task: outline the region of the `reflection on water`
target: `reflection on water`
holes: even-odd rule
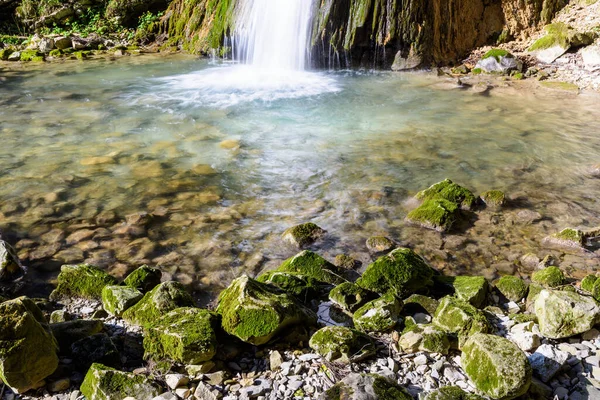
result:
[[[328,258],[346,251],[365,263],[370,259],[363,242],[373,234],[387,234],[400,244],[413,246],[435,266],[446,271],[482,273],[491,278],[498,274],[524,272],[518,258],[527,253],[546,255],[540,244],[542,237],[566,226],[599,226],[600,180],[585,174],[588,168],[600,162],[598,97],[503,91],[485,96],[468,91],[438,89],[439,79],[423,74],[362,73],[299,73],[292,79],[251,72],[240,66],[209,66],[206,61],[182,57],[169,58],[142,57],[111,63],[99,61],[46,66],[38,72],[8,73],[0,86],[0,213],[0,226],[18,246],[21,257],[39,277],[52,277],[61,263],[87,261],[104,266],[120,276],[142,262],[161,265],[168,276],[199,289],[223,284],[243,272],[253,274],[295,253],[282,245],[278,237],[285,228],[298,222],[313,221],[329,231],[327,239],[314,248]],[[444,236],[403,224],[410,198],[417,190],[448,177],[478,193],[490,189],[505,190],[513,202],[504,212],[482,211],[453,234]],[[598,266],[597,257],[555,254],[572,275]]]

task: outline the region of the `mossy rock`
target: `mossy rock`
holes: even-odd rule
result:
[[[424,201],[436,199],[442,199],[455,204],[460,208],[464,210],[472,210],[476,204],[476,198],[471,191],[453,182],[449,179],[444,179],[446,180],[437,183],[424,190],[417,193],[415,197],[420,200]]]
[[[484,398],[478,395],[471,393],[466,392],[457,386],[444,386],[434,391],[427,393],[423,398],[423,400],[484,400]]]
[[[485,277],[481,276],[435,276],[434,279],[436,283],[443,284],[450,288],[451,292],[458,298],[469,303],[478,308],[484,308],[489,289],[489,285]]]
[[[58,58],[63,56],[63,51],[59,49],[54,49],[50,51],[49,54],[50,57]]]
[[[581,32],[577,31],[570,26],[562,22],[558,22],[549,24],[545,27],[546,35],[538,39],[529,47],[528,51],[540,53],[546,52],[548,58],[544,58],[545,54],[541,58],[538,56],[542,61],[549,63],[572,47],[577,47],[589,45],[595,40],[596,34],[592,32]]]
[[[0,49],[0,60],[4,61],[8,60],[8,58],[14,51],[14,50],[10,48],[6,48],[4,49]]]
[[[526,310],[529,312],[534,312],[534,305],[538,295],[539,295],[544,288],[544,287],[535,283],[531,283],[529,286],[526,301]]]
[[[501,277],[495,284],[496,289],[507,299],[511,301],[518,302],[520,301],[527,295],[528,287],[527,283],[522,279],[516,276],[507,275]]]
[[[451,296],[447,296],[442,299],[432,321],[434,325],[447,332],[458,335],[459,343],[460,348],[469,337],[477,333],[486,333],[490,330],[490,326],[486,318],[484,313],[468,303]]]
[[[334,265],[339,268],[346,270],[353,270],[358,267],[360,263],[352,257],[348,255],[344,254],[340,254],[335,256]]]
[[[485,53],[482,57],[482,59],[486,59],[492,57],[498,61],[503,57],[505,57],[514,58],[514,57],[511,53],[506,50],[498,48],[493,48]]]
[[[480,194],[480,198],[486,206],[493,208],[500,208],[506,204],[506,200],[504,192],[497,190],[490,190]]]
[[[366,374],[350,373],[339,382],[324,392],[319,398],[319,400],[364,400],[368,399],[387,400],[412,400],[413,398],[406,389],[390,379],[376,374]]]
[[[246,342],[256,345],[261,345],[268,342],[286,329],[297,327],[308,327],[316,324],[316,315],[310,310],[297,301],[294,297],[271,286],[257,281],[246,276],[243,276],[234,280],[227,289],[221,292],[218,299],[218,305],[216,310],[222,317],[222,326],[226,332]]]
[[[7,242],[3,240],[0,240],[0,281],[9,281],[19,277],[23,274],[23,269],[20,262],[16,252],[12,246]]]
[[[77,297],[89,299],[100,300],[103,288],[108,285],[113,285],[117,284],[116,279],[97,267],[87,264],[81,264],[77,265],[63,265],[57,279],[58,283],[57,288],[51,293],[50,298],[53,300],[59,300],[66,297]]]
[[[590,293],[592,293],[594,289],[595,285],[595,283],[599,280],[597,275],[593,274],[589,274],[591,275],[588,275],[581,281],[580,286],[581,289]]]
[[[39,383],[54,372],[58,366],[57,344],[41,311],[30,298],[20,297],[15,299],[0,303],[0,381],[20,392],[24,392],[32,388],[37,387]]]
[[[426,200],[418,207],[407,214],[406,220],[410,223],[441,232],[449,231],[457,219],[458,217],[458,207],[456,204],[446,200],[437,198]]]
[[[44,54],[40,52],[37,50],[22,50],[20,54],[20,61],[26,62],[31,61],[44,61]]]
[[[132,373],[123,372],[94,362],[88,371],[80,388],[80,390],[87,400],[122,400],[133,395],[140,399],[151,399],[158,395],[162,392],[159,387],[143,375],[136,375]]]
[[[330,301],[345,312],[351,315],[357,310],[375,297],[374,293],[370,292],[351,282],[344,282],[332,289],[329,294]]]
[[[142,326],[146,328],[152,326],[160,317],[173,310],[180,307],[194,307],[194,301],[190,294],[186,292],[184,288],[180,283],[171,281],[162,283],[144,295],[142,299],[122,314],[122,318],[129,323]]]
[[[407,353],[414,353],[423,351],[431,353],[448,354],[451,346],[451,342],[448,337],[447,333],[433,325],[415,324],[404,329],[398,343],[401,349]]]
[[[542,244],[546,246],[546,247],[562,249],[582,249],[584,244],[584,237],[583,232],[577,229],[570,228],[566,228],[559,232],[551,235],[543,239]]]
[[[439,301],[427,296],[419,294],[413,294],[404,300],[404,309],[411,309],[416,308],[420,311],[423,311],[432,316],[434,315],[436,310],[439,305]]]
[[[463,346],[461,358],[461,364],[466,374],[478,390],[493,399],[512,399],[524,395],[527,391],[531,383],[532,370],[526,355],[517,345],[502,337],[481,333],[472,336]]]
[[[318,239],[324,235],[326,231],[321,228],[317,225],[313,223],[304,223],[287,229],[282,235],[282,239],[286,242],[296,247],[301,249],[313,243]]]
[[[363,332],[384,332],[393,328],[398,322],[403,305],[402,301],[396,298],[393,294],[389,293],[378,299],[368,302],[357,310],[353,316],[353,321],[356,328]]]
[[[541,270],[534,272],[531,277],[532,282],[536,283],[548,288],[552,288],[563,285],[565,282],[565,277],[562,271],[558,267],[554,266],[550,266]]]
[[[390,293],[399,298],[403,298],[407,296],[431,285],[434,271],[420,256],[410,249],[406,248],[398,248],[379,258],[374,262],[368,266],[363,274],[355,283],[365,289],[382,295]]]
[[[339,276],[344,272],[332,264],[319,255],[311,251],[305,250],[286,260],[278,267],[276,271],[303,275],[325,283],[336,284],[343,282],[343,279]]]
[[[59,345],[61,352],[69,352],[73,343],[85,338],[99,333],[103,331],[104,327],[102,320],[97,319],[83,320],[79,320],[65,321],[51,324],[50,328]]]
[[[260,282],[272,285],[288,293],[293,295],[304,303],[308,303],[313,299],[319,298],[321,293],[325,288],[330,286],[309,276],[284,272],[274,271],[270,271],[260,275],[257,279]]]
[[[346,364],[363,360],[374,355],[376,350],[373,340],[367,335],[357,330],[341,326],[328,326],[317,330],[310,339],[309,344],[311,348],[330,362],[337,362]]]
[[[545,289],[540,292],[535,301],[534,309],[539,322],[540,331],[544,337],[555,339],[559,339],[571,337],[588,331],[599,321],[600,315],[600,307],[597,301],[590,297],[581,295],[575,292],[570,291]]]
[[[145,293],[153,289],[161,283],[162,273],[160,269],[147,266],[148,265],[142,265],[128,275],[123,282],[124,285],[134,288],[144,293]]]
[[[393,249],[395,246],[394,242],[390,239],[384,236],[373,236],[368,238],[366,242],[366,246],[369,251],[373,253],[378,253],[387,252]]]
[[[144,297],[143,293],[136,289],[131,287],[115,285],[108,285],[103,288],[102,293],[102,298],[103,308],[110,314],[114,316],[120,317],[122,313],[134,305]]]
[[[538,323],[538,321],[537,317],[533,314],[517,313],[519,314],[509,314],[509,318],[513,321],[518,324],[522,323],[531,322]]]
[[[147,329],[143,343],[147,358],[158,360],[166,359],[186,365],[202,363],[211,360],[217,351],[217,330],[220,324],[220,318],[216,313],[196,308],[178,308],[163,316],[151,327]]]

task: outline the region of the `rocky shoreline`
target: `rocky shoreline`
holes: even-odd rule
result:
[[[317,245],[327,233],[312,222],[287,229],[281,240],[301,251],[273,270],[263,272],[254,279],[244,275],[234,280],[209,309],[200,309],[181,284],[166,279],[158,269],[142,265],[121,282],[97,267],[85,264],[62,266],[55,289],[48,299],[19,297],[0,298],[0,375],[6,384],[0,390],[0,398],[109,399],[341,399],[410,398],[433,399],[521,398],[526,399],[587,399],[600,397],[600,332],[594,327],[600,319],[600,279],[591,274],[579,282],[567,278],[551,257],[542,260],[527,280],[508,274],[492,282],[481,276],[445,276],[429,266],[426,260],[409,248],[398,247],[387,237],[370,237],[365,244],[375,259],[364,271],[356,271],[357,262],[343,254],[331,262],[304,247]],[[447,179],[417,194],[418,207],[408,214],[407,222],[425,229],[445,231],[464,218],[464,213],[491,206],[501,212],[506,200],[502,192],[492,191],[477,195]],[[569,228],[545,238],[544,245],[566,251],[592,251],[599,235],[598,229],[579,230]],[[18,287],[26,273],[11,245],[2,240],[0,274],[4,287]]]

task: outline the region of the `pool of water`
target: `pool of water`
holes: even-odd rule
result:
[[[64,63],[0,71],[0,229],[17,247],[35,282],[50,282],[61,264],[86,261],[105,267],[118,276],[145,262],[163,267],[166,277],[177,279],[199,291],[216,289],[242,273],[253,275],[296,253],[279,240],[284,229],[297,223],[313,221],[328,231],[327,237],[312,248],[331,259],[338,253],[349,253],[366,265],[371,258],[364,244],[367,237],[383,233],[401,244],[416,248],[432,265],[448,273],[481,273],[491,278],[504,273],[528,273],[518,259],[530,252],[541,258],[550,252],[540,246],[544,236],[568,226],[590,228],[600,224],[600,180],[589,173],[600,160],[600,101],[597,95],[510,89],[485,91],[459,88],[432,74],[347,71],[291,74],[251,69],[183,56],[141,56],[124,59]],[[447,177],[477,193],[491,189],[505,190],[512,203],[501,212],[480,211],[448,235],[405,225],[404,218],[414,204],[409,199],[419,190]],[[553,254],[572,276],[598,268],[598,254]]]

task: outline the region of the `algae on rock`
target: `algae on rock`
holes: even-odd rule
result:
[[[339,382],[324,392],[319,398],[319,400],[365,400],[369,399],[386,400],[412,400],[413,398],[405,388],[399,385],[394,381],[381,375],[371,374],[350,373]]]
[[[374,294],[351,282],[344,282],[332,289],[329,294],[329,300],[345,312],[351,315],[361,307],[374,298]]]
[[[531,277],[532,282],[533,282],[548,288],[551,288],[563,285],[565,282],[565,277],[562,271],[558,267],[554,266],[550,266],[541,270],[534,272]]]
[[[16,252],[13,248],[9,243],[5,241],[0,239],[0,281],[6,281],[11,280],[18,277],[23,273],[23,269]]]
[[[296,247],[301,249],[311,244],[324,235],[326,231],[321,228],[317,225],[313,223],[306,223],[297,225],[287,229],[282,235],[282,239],[286,242]]]
[[[346,363],[357,362],[367,358],[375,354],[376,349],[372,339],[367,335],[359,331],[349,328],[341,326],[326,326],[314,333],[309,342],[310,347],[327,360],[333,362]]]
[[[343,282],[343,280],[340,275],[344,272],[332,264],[316,253],[306,250],[305,250],[284,261],[275,271],[304,275],[319,281],[331,284],[337,284]]]
[[[487,333],[490,329],[489,324],[483,312],[466,302],[451,296],[447,296],[442,299],[432,321],[434,325],[449,333],[458,334],[459,343],[459,347],[462,347],[466,340],[471,336],[477,333]]]
[[[384,332],[393,328],[398,322],[403,305],[402,301],[397,298],[392,294],[388,293],[380,298],[367,303],[354,312],[353,319],[354,324],[357,329],[363,332]]]
[[[114,316],[120,317],[124,311],[136,304],[136,303],[143,298],[143,293],[134,288],[125,286],[113,285],[108,285],[103,288],[102,293],[102,302],[104,310]]]
[[[100,300],[102,295],[103,288],[108,285],[114,285],[117,283],[116,279],[97,267],[87,264],[80,264],[78,265],[63,265],[57,279],[58,283],[57,287],[50,295],[50,299],[60,299],[64,297],[77,297]]]
[[[134,288],[144,293],[145,293],[151,290],[155,287],[161,282],[162,272],[157,268],[150,267],[146,265],[142,265],[128,275],[123,282],[124,285]]]
[[[597,301],[590,297],[584,296],[574,292],[545,289],[540,292],[535,301],[535,313],[538,319],[540,331],[545,337],[553,339],[567,338],[590,330],[600,319],[600,306]]]
[[[520,278],[516,276],[506,275],[501,277],[495,285],[496,289],[504,296],[511,301],[518,302],[522,300],[527,294],[528,289],[528,285]]]
[[[297,298],[307,304],[312,299],[317,298],[324,288],[330,286],[311,277],[300,274],[276,271],[268,271],[258,276],[257,281],[275,286],[284,291],[293,295]]]
[[[448,354],[451,344],[447,333],[433,325],[414,324],[408,327],[403,331],[398,343],[401,349],[408,353],[415,353],[421,351],[443,354]]]
[[[489,285],[485,277],[481,276],[435,276],[434,279],[436,283],[440,283],[451,288],[457,298],[467,302],[478,308],[482,308],[485,304],[489,288]]]
[[[149,399],[153,398],[161,393],[159,387],[144,376],[131,373],[124,372],[96,363],[91,366],[86,375],[80,389],[87,400],[122,400],[133,395],[140,399]]]

